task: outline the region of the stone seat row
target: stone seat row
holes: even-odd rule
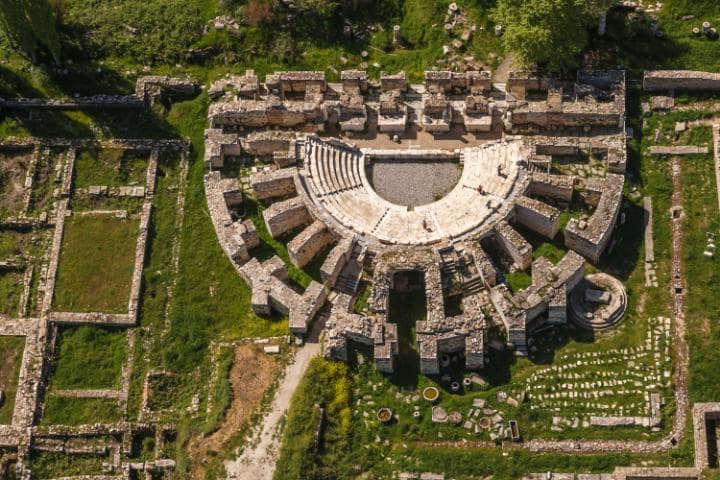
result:
[[[308,168],[319,196],[331,195],[340,192],[360,187],[362,183],[362,177],[360,171],[362,158],[360,154],[322,143],[310,142],[306,146],[308,158]]]

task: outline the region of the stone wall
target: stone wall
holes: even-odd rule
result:
[[[531,176],[527,191],[527,195],[556,199],[569,203],[572,199],[574,188],[575,178],[571,176],[550,174],[538,172],[533,172]]]
[[[309,223],[312,219],[301,197],[294,197],[287,200],[274,203],[263,212],[263,218],[271,236],[276,237],[295,228],[303,225]]]
[[[683,70],[652,70],[644,72],[643,85],[644,90],[649,91],[663,91],[672,90],[695,91],[711,91],[720,90],[720,73]]]
[[[262,200],[270,198],[283,197],[296,193],[295,182],[296,169],[292,168],[286,168],[265,172],[254,173],[249,180],[254,194],[257,199]]]
[[[523,270],[530,266],[532,259],[532,248],[525,238],[510,226],[505,220],[499,222],[494,228],[495,236],[499,244],[521,270]]]
[[[316,220],[307,227],[287,244],[288,255],[292,263],[298,267],[301,268],[308,264],[318,253],[330,244],[334,242],[335,238],[324,223],[319,220]]]
[[[587,221],[575,219],[571,219],[565,230],[565,242],[566,246],[586,257],[594,263],[598,262],[601,255],[609,243],[620,209],[623,195],[624,176],[616,174],[609,174],[605,180],[603,191],[595,211]]]
[[[321,278],[324,283],[330,286],[334,286],[342,270],[350,257],[355,244],[355,238],[342,238],[326,257],[320,269]]]
[[[559,210],[540,201],[526,196],[521,196],[516,199],[514,213],[516,222],[550,239],[555,238],[560,226],[559,224],[560,214]]]

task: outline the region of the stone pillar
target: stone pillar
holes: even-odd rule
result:
[[[606,32],[607,20],[607,10],[601,14],[601,15],[599,19],[598,28],[598,35],[600,36],[604,36]]]
[[[402,44],[401,29],[400,25],[394,25],[393,28],[393,37],[392,44],[396,46]]]

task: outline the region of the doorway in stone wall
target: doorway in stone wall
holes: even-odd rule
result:
[[[407,271],[399,271],[393,274],[392,283],[390,291],[388,316],[389,322],[397,324],[398,338],[398,354],[395,358],[395,368],[390,380],[401,388],[415,389],[418,383],[419,369],[419,354],[417,350],[416,335],[416,321],[426,320],[426,312],[425,275],[423,271],[409,270]]]

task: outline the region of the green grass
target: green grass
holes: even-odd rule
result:
[[[11,271],[0,273],[0,314],[16,317],[18,314],[19,303],[23,288],[23,274],[20,272]]]
[[[51,387],[59,389],[88,389],[119,388],[121,368],[127,356],[127,334],[125,330],[117,330],[93,326],[63,327],[59,332],[56,354],[52,364]]]
[[[23,353],[26,339],[23,337],[2,336],[0,339],[0,366],[3,374],[0,378],[0,390],[4,391],[5,397],[4,401],[0,406],[0,424],[10,424],[12,419],[19,376]]]
[[[348,376],[348,367],[343,363],[331,362],[316,358],[311,363],[303,379],[294,394],[288,414],[279,457],[273,479],[286,480],[319,477],[338,474],[338,463],[348,464],[348,443],[351,433],[351,401],[350,380]],[[314,433],[319,417],[318,405],[322,405],[326,411],[324,417],[326,433],[323,438],[322,455],[313,452]],[[363,455],[360,451],[355,455]]]
[[[54,294],[54,309],[62,311],[121,313],[127,313],[138,232],[138,221],[134,219],[121,219],[107,215],[100,216],[73,216],[66,219]]]
[[[88,425],[99,423],[115,423],[122,420],[121,412],[116,400],[108,399],[84,399],[60,397],[49,394],[45,399],[45,405],[41,425],[65,425],[69,426]]]
[[[403,388],[413,389],[417,387],[419,372],[419,356],[416,343],[416,322],[425,320],[427,315],[426,306],[426,298],[424,290],[405,293],[398,292],[393,290],[390,294],[389,304],[388,321],[397,324],[398,340],[398,354],[394,360],[394,372],[390,380]]]
[[[531,276],[528,272],[522,271],[518,271],[516,272],[512,272],[505,275],[506,282],[509,288],[512,292],[517,292],[524,289],[528,287],[532,284],[532,280]]]
[[[102,463],[107,460],[101,456],[72,454],[53,452],[34,452],[30,457],[28,466],[31,470],[34,478],[45,479],[65,476],[102,474]]]
[[[74,166],[74,184],[76,188],[84,188],[94,185],[119,186],[130,184],[144,185],[149,153],[141,153],[114,148],[105,148],[103,149],[92,149],[79,151]]]

